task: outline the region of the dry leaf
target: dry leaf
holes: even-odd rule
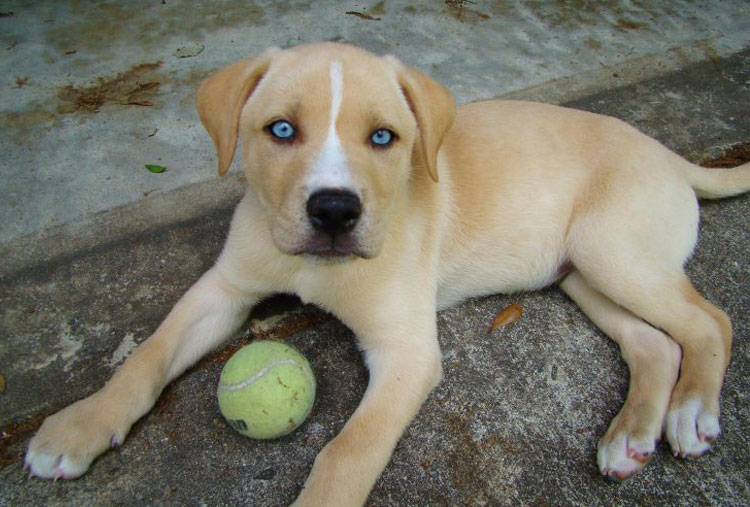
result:
[[[491,325],[491,330],[494,330],[498,328],[514,322],[520,319],[522,315],[522,308],[520,304],[511,304],[498,313]]]
[[[6,388],[6,384],[5,379],[1,371],[0,373],[0,393],[4,393]]]

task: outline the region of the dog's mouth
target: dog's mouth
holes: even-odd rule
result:
[[[298,255],[311,256],[323,260],[341,261],[350,258],[357,257],[366,259],[371,257],[361,247],[355,235],[351,233],[336,235],[327,234],[315,231],[295,254]]]

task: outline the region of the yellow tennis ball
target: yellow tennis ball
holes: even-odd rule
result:
[[[299,426],[309,414],[315,398],[315,379],[307,359],[291,346],[279,342],[267,341],[258,341],[244,347],[235,353],[227,362],[222,371],[217,392],[219,407],[223,416],[234,429],[245,436],[258,439],[272,439],[288,434]]]

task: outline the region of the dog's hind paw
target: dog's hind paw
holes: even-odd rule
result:
[[[713,441],[719,436],[720,428],[718,418],[709,411],[704,409],[703,405],[698,399],[692,399],[675,408],[671,408],[666,415],[665,425],[666,435],[675,456],[688,457],[697,457],[709,450]]]
[[[600,442],[598,447],[597,458],[600,472],[605,476],[616,479],[623,480],[633,475],[645,466],[653,455],[656,443],[654,439],[648,438],[637,439],[631,438],[623,432],[610,439],[605,436]]]

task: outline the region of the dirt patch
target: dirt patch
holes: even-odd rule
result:
[[[619,0],[602,0],[595,2],[587,0],[573,0],[552,2],[541,0],[527,0],[521,4],[535,17],[554,27],[560,26],[573,31],[577,30],[584,26],[595,26],[604,19],[614,19],[612,25],[619,30],[628,31],[650,27],[657,20],[664,17],[674,17],[678,14],[669,2],[651,2],[647,0],[632,0],[626,3]],[[507,2],[493,2],[493,5],[502,5]]]
[[[19,461],[23,458],[25,450],[23,443],[34,434],[41,425],[47,415],[37,415],[19,422],[11,422],[0,429],[0,468]]]
[[[282,341],[291,336],[302,331],[333,320],[331,315],[321,311],[312,310],[299,314],[292,314],[284,318],[270,329],[264,331],[250,332],[249,337],[225,348],[211,357],[205,359],[200,363],[207,362],[213,364],[226,362],[231,356],[241,348],[256,340],[265,340]]]
[[[21,88],[29,84],[29,78],[27,77],[15,77],[14,80],[15,84],[14,88],[20,89]]]
[[[626,30],[636,30],[645,27],[645,23],[640,23],[636,22],[626,19],[619,19],[615,25],[615,28]]]
[[[87,86],[65,86],[59,90],[56,97],[51,97],[46,101],[33,104],[26,110],[9,112],[0,116],[0,128],[4,129],[6,134],[15,137],[19,143],[29,143],[29,130],[41,125],[43,129],[50,130],[57,119],[64,115],[83,113],[82,118],[85,119],[90,113],[98,113],[102,107],[108,104],[127,106],[153,106],[163,78],[155,72],[163,65],[161,61],[136,65],[127,70],[112,77],[97,77],[94,84]],[[24,77],[16,79],[16,89],[26,85],[28,81]]]
[[[500,435],[492,433],[480,441],[475,441],[471,434],[469,427],[474,414],[470,411],[461,413],[446,414],[445,423],[450,432],[456,439],[453,449],[447,452],[447,461],[450,465],[453,488],[466,493],[468,497],[478,499],[485,503],[493,504],[502,498],[511,498],[511,492],[506,485],[502,484],[491,483],[488,476],[477,472],[493,467],[492,459],[488,451],[489,447],[499,449],[506,455],[522,452],[514,443],[504,441]]]
[[[198,2],[185,3],[166,0],[141,4],[137,9],[127,2],[75,2],[70,8],[74,16],[54,18],[45,25],[44,38],[45,47],[53,48],[60,53],[75,49],[81,55],[100,55],[120,48],[139,47],[146,54],[153,54],[164,47],[178,33],[183,41],[201,42],[206,34],[226,28],[253,27],[263,26],[275,20],[286,11],[299,11],[311,7],[305,2],[268,2],[268,16],[263,8],[250,1]]]
[[[447,7],[447,13],[462,22],[468,21],[475,22],[478,20],[485,20],[490,19],[490,16],[478,10],[471,8],[470,5],[475,5],[475,2],[468,0],[445,0],[444,2]]]
[[[700,165],[710,168],[730,168],[738,166],[742,164],[750,162],[750,142],[743,142],[731,146],[726,153],[719,157],[704,161]]]
[[[153,106],[152,98],[161,85],[159,81],[154,80],[150,74],[161,66],[161,62],[139,64],[126,71],[108,79],[99,77],[95,85],[83,87],[66,86],[58,94],[58,98],[65,103],[59,107],[58,112],[62,113],[83,112],[96,113],[107,103],[123,105]]]

